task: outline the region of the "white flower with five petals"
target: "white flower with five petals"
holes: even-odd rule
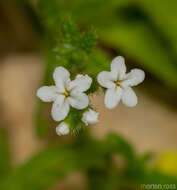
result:
[[[133,69],[128,73],[126,75],[126,68],[124,58],[120,56],[117,56],[111,63],[111,70],[110,72],[104,71],[100,72],[97,77],[97,79],[99,83],[102,87],[107,88],[105,95],[104,101],[105,105],[108,109],[112,109],[116,107],[121,99],[124,105],[131,107],[136,106],[137,102],[137,97],[135,93],[131,87],[137,85],[143,81],[145,77],[145,72],[139,69]]]
[[[91,86],[92,80],[88,75],[77,75],[75,79],[76,80],[71,81],[70,78],[70,73],[63,67],[57,67],[53,73],[53,77],[55,82],[55,86],[44,86],[38,89],[37,94],[38,97],[45,102],[54,102],[52,108],[51,114],[54,120],[56,121],[60,121],[65,119],[69,112],[71,106],[74,108],[81,110],[87,107],[89,103],[89,99],[87,95],[84,92],[88,90]]]

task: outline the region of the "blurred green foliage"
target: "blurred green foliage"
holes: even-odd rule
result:
[[[95,79],[97,74],[102,70],[108,69],[110,60],[96,42],[97,37],[100,44],[105,44],[118,51],[121,51],[139,63],[142,67],[146,69],[169,86],[177,90],[177,73],[176,54],[177,48],[176,43],[177,39],[176,34],[177,29],[174,20],[177,16],[175,9],[176,4],[176,0],[171,0],[169,5],[166,0],[118,0],[75,0],[71,1],[61,0],[38,0],[35,9],[30,12],[39,22],[40,28],[42,31],[43,45],[46,58],[44,84],[49,85],[53,84],[52,74],[56,66],[61,65],[72,71],[72,77],[79,72],[87,73]],[[163,174],[152,167],[148,166],[151,154],[137,155],[131,145],[118,135],[112,134],[100,141],[92,138],[87,130],[83,130],[78,136],[74,137],[72,142],[57,144],[51,140],[50,145],[43,150],[18,168],[11,169],[11,161],[9,157],[8,139],[4,135],[4,133],[0,132],[0,175],[0,189],[5,190],[43,190],[48,189],[59,180],[63,180],[63,178],[74,171],[78,170],[83,172],[87,175],[90,189],[112,190],[117,189],[125,190],[134,189],[139,189],[141,184],[177,184],[177,178]],[[36,116],[36,128],[39,136],[44,137],[48,132],[50,123],[43,113],[45,109],[44,104],[40,102],[38,108]],[[74,130],[80,123],[80,111],[72,110],[67,119],[71,121]],[[95,82],[87,93],[91,94],[99,88]],[[119,158],[124,162],[114,162],[114,156]],[[79,29],[71,20],[73,20],[81,27]],[[28,3],[21,0],[27,8]]]
[[[1,154],[0,159],[0,178],[4,177],[10,170],[12,166],[11,165],[10,154],[9,143],[7,139],[7,135],[5,131],[1,126],[0,129],[0,156]]]
[[[88,177],[91,189],[116,189],[119,187],[122,189],[133,189],[141,183],[159,183],[163,184],[168,183],[176,184],[176,178],[168,177],[151,170],[147,170],[146,164],[144,162],[142,157],[137,156],[131,146],[120,137],[116,135],[109,135],[105,140],[101,141],[94,140],[84,134],[71,143],[51,145],[18,168],[13,170],[7,177],[0,181],[0,189],[7,190],[22,190],[24,189],[43,190],[47,189],[57,181],[62,179],[71,172],[77,170],[88,173]],[[116,169],[116,163],[112,162],[112,156],[117,154],[121,155],[125,162],[124,170],[120,171]],[[128,185],[127,181],[131,182]]]
[[[53,1],[44,0],[42,1],[37,1],[37,14],[36,19],[38,21],[40,17],[41,23],[37,25],[48,25],[47,30],[48,33],[52,32],[53,34],[57,32],[63,18],[70,17],[84,30],[94,26],[98,35],[98,39],[100,43],[105,45],[126,55],[130,58],[133,59],[145,69],[151,73],[157,78],[163,82],[166,86],[170,87],[176,91],[177,89],[177,47],[176,43],[177,39],[176,34],[177,31],[176,22],[177,15],[175,9],[177,5],[176,0],[166,1],[168,0],[155,0],[157,1],[149,0],[150,1],[142,0],[85,0],[87,1],[79,0],[73,0],[69,1],[61,0],[51,0]],[[22,0],[17,0],[19,1],[24,3]],[[48,5],[47,8],[44,6]]]
[[[177,184],[177,179],[169,176],[163,175],[153,169],[148,169],[147,165],[147,161],[144,160],[144,157],[136,155],[134,149],[123,139],[119,136],[112,134],[103,140],[102,141],[94,140],[86,133],[82,133],[78,139],[76,136],[75,140],[69,143],[50,145],[28,161],[19,167],[13,170],[4,178],[0,179],[0,189],[7,190],[22,190],[26,189],[33,190],[43,190],[48,189],[59,180],[61,180],[69,174],[76,170],[84,172],[87,174],[90,186],[90,189],[101,189],[105,190],[116,189],[137,189],[140,184],[159,184]],[[119,162],[113,162],[112,157],[118,155],[124,160],[123,169],[119,169]]]
[[[89,25],[94,26],[97,30],[98,35],[101,42],[106,44],[115,49],[120,50],[127,55],[134,59],[147,70],[163,81],[169,86],[177,89],[177,73],[176,40],[176,32],[177,30],[175,22],[177,16],[174,8],[177,4],[175,0],[168,2],[166,0],[162,1],[122,0],[117,1],[113,0],[93,0],[81,1],[83,0],[70,1],[70,5],[68,7],[68,2],[64,0],[58,0],[59,8],[63,15],[70,15],[84,28]]]

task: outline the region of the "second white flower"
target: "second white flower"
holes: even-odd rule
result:
[[[137,85],[143,81],[145,77],[145,72],[139,69],[134,69],[130,71],[130,72],[126,74],[126,68],[124,58],[120,56],[119,56],[114,59],[113,60],[111,64],[111,70],[110,72],[106,71],[101,71],[103,72],[99,73],[97,79],[99,83],[102,87],[107,88],[104,100],[105,105],[108,109],[112,109],[116,107],[121,99],[126,106],[132,107],[136,105],[137,103],[137,97],[135,93],[131,87]]]

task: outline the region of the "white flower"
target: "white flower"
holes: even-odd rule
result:
[[[38,89],[37,94],[38,97],[45,102],[54,102],[52,108],[51,114],[54,120],[56,121],[60,121],[64,119],[65,119],[69,112],[71,106],[77,109],[83,109],[87,107],[89,103],[89,99],[87,95],[84,92],[90,88],[92,81],[92,79],[87,75],[77,75],[75,79],[76,80],[71,81],[70,78],[70,73],[63,67],[57,67],[54,72],[53,77],[55,82],[55,86],[44,86]]]
[[[134,69],[130,71],[130,72],[126,74],[126,68],[124,58],[120,56],[119,56],[114,59],[113,60],[111,64],[111,70],[110,72],[104,71],[98,74],[97,79],[100,85],[106,88],[107,88],[105,95],[104,101],[105,105],[108,109],[112,109],[116,107],[121,99],[126,106],[132,107],[136,105],[137,103],[137,97],[135,93],[132,89],[131,87],[137,85],[143,81],[145,77],[145,72],[139,69]]]
[[[99,122],[98,117],[99,113],[91,109],[89,109],[89,110],[84,112],[82,117],[82,121],[86,124],[84,125],[90,125],[88,124],[92,125],[95,124]]]
[[[59,136],[64,135],[65,135],[69,134],[69,127],[67,123],[63,122],[59,124],[56,128],[56,132]]]

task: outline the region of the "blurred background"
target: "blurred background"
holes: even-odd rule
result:
[[[36,124],[36,113],[39,108],[36,91],[41,85],[45,77],[46,67],[46,51],[45,44],[50,44],[50,35],[55,35],[53,38],[57,38],[55,34],[60,25],[61,16],[71,18],[79,27],[81,31],[95,30],[98,38],[96,48],[100,49],[110,60],[117,55],[121,55],[125,57],[128,69],[136,67],[143,69],[146,73],[146,79],[144,83],[135,88],[139,102],[135,108],[127,108],[121,104],[115,109],[110,111],[105,108],[103,102],[103,94],[100,92],[90,98],[92,102],[100,113],[100,124],[90,127],[91,135],[94,139],[103,141],[110,132],[121,136],[132,147],[137,155],[143,155],[149,152],[153,155],[147,166],[154,169],[160,173],[158,177],[155,174],[153,183],[177,184],[177,176],[177,82],[177,0],[155,0],[75,0],[71,1],[61,0],[13,0],[0,0],[0,85],[1,89],[0,98],[0,176],[6,185],[1,190],[19,190],[24,188],[23,177],[28,181],[26,189],[37,190],[44,189],[57,190],[82,189],[141,189],[140,186],[127,186],[123,183],[132,179],[129,172],[121,186],[115,185],[115,188],[98,185],[89,186],[89,181],[82,168],[67,173],[67,177],[59,180],[60,175],[56,175],[54,181],[51,177],[58,172],[51,170],[52,166],[30,177],[24,177],[29,168],[36,168],[40,162],[43,167],[50,158],[49,153],[45,161],[36,160],[34,167],[30,160],[42,150],[51,145],[74,141],[75,137],[59,137],[55,135],[55,124],[50,117],[49,109],[46,109],[44,115],[50,122],[50,126],[45,126],[41,123]],[[120,166],[118,171],[122,171],[124,166],[124,159],[117,157],[112,159]],[[88,170],[91,183],[101,174]],[[45,186],[41,178],[51,182]],[[132,175],[135,176],[139,170],[135,170]],[[43,185],[35,186],[38,177],[38,183]],[[147,183],[137,181],[138,185]],[[48,171],[51,176],[44,176]],[[156,182],[156,177],[162,179]],[[114,181],[120,181],[117,177]],[[57,167],[61,169],[63,165]],[[9,182],[13,185],[8,186]],[[104,179],[105,175],[100,177]]]

